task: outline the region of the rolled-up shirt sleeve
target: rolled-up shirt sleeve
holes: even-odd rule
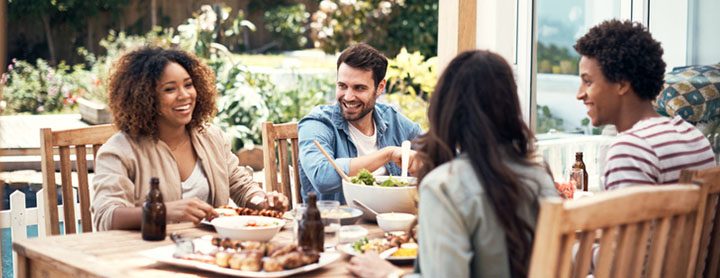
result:
[[[299,122],[298,130],[300,157],[300,163],[314,189],[322,194],[332,193],[341,189],[341,178],[329,161],[314,144],[314,140],[317,140],[320,144],[331,157],[335,157],[335,140],[333,132],[326,124],[316,120],[309,119]],[[347,174],[350,169],[350,162],[351,158],[334,158],[335,163]]]
[[[92,204],[93,222],[97,231],[109,230],[112,228],[113,214],[114,210],[119,207],[135,207],[132,200],[136,200],[134,183],[129,177],[133,175],[134,170],[137,165],[132,159],[122,155],[120,150],[113,146],[103,145],[98,152],[95,162],[95,174],[92,181],[94,192],[94,196]]]
[[[230,142],[223,134],[219,134],[218,137],[222,138],[226,164],[228,168],[227,172],[229,181],[229,192],[232,199],[238,206],[245,207],[253,196],[261,194],[264,194],[264,192],[258,183],[253,180],[253,173],[252,168],[245,166],[240,166],[238,157],[232,152]]]

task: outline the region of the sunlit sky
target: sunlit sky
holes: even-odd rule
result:
[[[538,41],[544,43],[550,43],[566,47],[570,47],[572,45],[582,29],[584,22],[584,9],[585,1],[573,0],[539,0],[536,7],[538,14]]]

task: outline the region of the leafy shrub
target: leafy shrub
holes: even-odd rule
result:
[[[406,49],[402,48],[397,56],[389,61],[387,76],[387,92],[386,101],[398,107],[410,119],[420,124],[423,129],[427,130],[428,126],[427,111],[429,98],[437,82],[437,56],[427,59],[419,52],[408,53]]]
[[[280,47],[283,49],[297,49],[302,48],[309,42],[305,36],[307,29],[307,20],[310,16],[303,4],[295,4],[297,5],[286,6],[282,6],[266,11],[264,14],[266,25],[265,24],[266,29],[272,32],[279,40]]]
[[[328,53],[334,53],[342,50],[352,44],[359,42],[366,42],[392,56],[398,53],[402,47],[406,47],[413,51],[420,51],[424,54],[430,56],[436,56],[438,23],[437,18],[439,0],[322,0],[319,6],[319,10],[312,15],[310,26],[311,34],[315,47],[321,48]]]
[[[4,74],[0,80],[5,101],[4,113],[10,114],[21,113],[29,113],[34,114],[59,112],[71,109],[75,106],[75,101],[79,92],[77,87],[71,82],[68,82],[68,75],[70,71],[70,67],[62,63],[55,69],[48,65],[46,61],[38,59],[35,66],[26,61],[13,60],[8,67],[8,72]]]
[[[555,118],[551,113],[551,111],[548,106],[541,105],[537,105],[537,127],[535,132],[536,134],[547,133],[551,131],[564,131],[563,124],[563,120],[559,118]]]
[[[367,42],[381,49],[377,42],[387,39],[387,25],[390,20],[390,15],[394,5],[398,5],[397,0],[386,1],[374,0],[359,1],[355,0],[324,0],[320,2],[319,10],[312,15],[311,30],[311,36],[316,47],[321,48],[328,53],[332,53],[337,52],[353,44],[360,42]]]

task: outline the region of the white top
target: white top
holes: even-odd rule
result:
[[[615,141],[608,149],[604,175],[605,179],[605,189],[616,189],[636,184],[664,184],[678,182],[681,169],[691,169],[698,170],[710,168],[716,165],[713,152],[708,140],[701,132],[678,116],[673,118],[661,117],[655,117],[639,121],[630,129],[619,134]]]
[[[374,152],[378,151],[377,144],[377,130],[375,125],[373,122],[373,129],[374,131],[372,136],[368,136],[362,133],[361,131],[351,124],[349,124],[349,134],[353,143],[354,143],[357,149],[357,155],[358,157],[374,153]],[[387,171],[383,165],[372,173],[376,176],[381,175],[386,175]]]
[[[209,184],[205,172],[201,166],[199,158],[196,163],[192,173],[185,181],[181,181],[182,195],[182,199],[187,199],[195,197],[206,202],[210,203],[209,194]]]

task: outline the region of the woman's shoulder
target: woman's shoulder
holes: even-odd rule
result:
[[[442,164],[434,169],[425,176],[422,181],[420,187],[420,191],[428,190],[450,195],[455,195],[454,192],[458,192],[457,196],[448,196],[451,197],[458,197],[479,194],[483,193],[481,186],[476,186],[480,183],[475,175],[472,165],[467,157],[462,156]]]
[[[120,131],[111,136],[101,147],[99,151],[118,150],[118,151],[122,150],[126,150],[131,148],[133,143],[131,137],[125,133]]]

